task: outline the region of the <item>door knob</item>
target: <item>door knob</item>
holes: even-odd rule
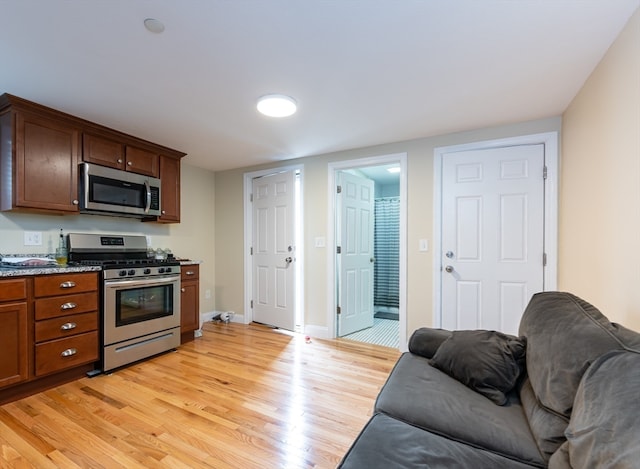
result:
[[[452,273],[454,270],[453,266],[449,265],[448,264],[445,268],[445,271],[448,273]]]
[[[447,251],[445,254],[446,257],[448,258],[452,258],[454,257],[454,253],[451,251]]]
[[[285,257],[285,262],[288,264],[292,262],[293,261],[292,257],[287,257],[286,259]]]

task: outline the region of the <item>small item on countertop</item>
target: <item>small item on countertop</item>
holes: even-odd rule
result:
[[[48,258],[40,257],[3,257],[1,263],[3,266],[14,267],[36,267],[49,266],[56,265],[56,261],[52,259]]]
[[[55,257],[57,263],[62,266],[67,264],[67,250],[63,232],[63,229],[60,229],[59,241],[59,245],[56,250]]]

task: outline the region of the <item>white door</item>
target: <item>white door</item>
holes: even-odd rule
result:
[[[516,334],[521,316],[532,294],[543,290],[544,220],[544,144],[444,153],[442,164],[442,236],[441,271],[442,299],[441,324],[444,329],[487,329]]]
[[[253,179],[253,244],[252,249],[253,279],[253,320],[262,323],[293,331],[295,327],[295,255],[295,170]]]
[[[338,335],[343,336],[373,326],[374,236],[374,181],[341,171],[338,175],[338,183],[341,189],[338,195],[339,214],[337,236],[340,252],[337,256],[339,277],[338,284]]]

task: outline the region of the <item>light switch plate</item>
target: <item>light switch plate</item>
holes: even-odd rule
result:
[[[316,237],[314,241],[314,244],[316,248],[324,248],[325,246],[325,238],[323,237]]]
[[[419,251],[423,252],[427,252],[428,250],[428,240],[426,239],[420,239],[419,242]]]

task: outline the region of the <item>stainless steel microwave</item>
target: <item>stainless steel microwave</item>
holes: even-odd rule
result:
[[[160,179],[138,174],[82,162],[79,166],[79,205],[81,213],[99,214],[115,216],[140,217],[157,216],[161,214],[161,200]]]

